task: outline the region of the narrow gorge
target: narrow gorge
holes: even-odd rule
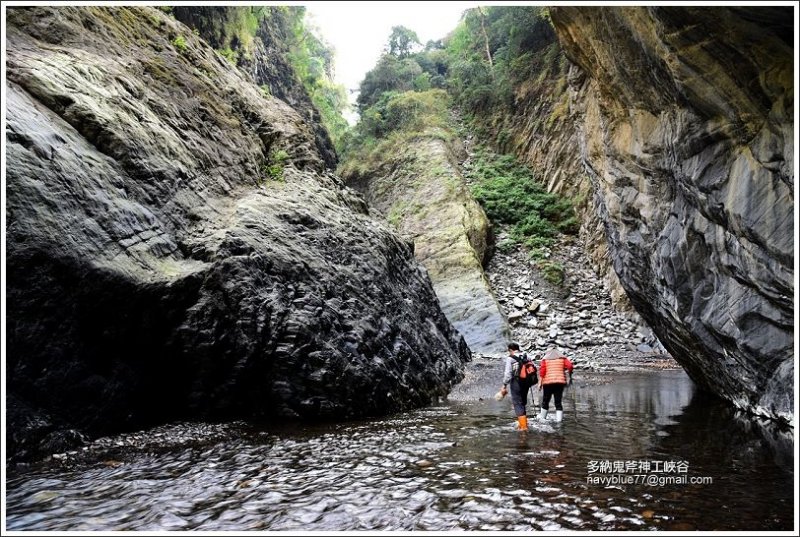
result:
[[[6,36],[4,226],[6,530],[19,531],[589,531],[796,530],[795,383],[795,39],[797,6],[473,6],[458,12],[458,22],[432,39],[395,24],[356,87],[341,86],[335,70],[361,60],[337,53],[325,36],[336,17],[320,5],[3,6]],[[554,348],[569,358],[575,370],[531,386],[520,409],[519,391],[506,397],[500,387],[521,387],[506,351],[516,341],[543,372],[545,353]],[[379,25],[374,5],[339,5],[348,25]],[[419,19],[453,7],[399,3]],[[560,386],[550,406],[551,380]]]

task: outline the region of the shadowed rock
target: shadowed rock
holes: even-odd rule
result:
[[[311,128],[289,105],[265,94],[182,24],[152,8],[38,8],[8,10],[7,163],[7,386],[21,407],[45,412],[51,421],[95,434],[188,417],[350,417],[382,414],[428,403],[461,379],[469,349],[441,312],[429,280],[403,239],[368,216],[363,201],[326,170]],[[7,427],[31,421],[21,410]],[[9,450],[23,443],[32,454],[37,447],[21,438]],[[29,428],[51,433],[50,426]]]
[[[589,76],[574,79],[581,118],[581,151],[594,188],[597,213],[605,227],[613,266],[634,306],[696,383],[751,412],[789,421],[793,414],[793,221],[793,67],[791,42],[791,8],[648,7],[614,8],[561,7],[552,10],[552,21],[567,56]]]

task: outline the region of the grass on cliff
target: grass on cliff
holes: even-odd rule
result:
[[[368,174],[404,155],[409,147],[412,140],[424,137],[450,141],[454,135],[449,121],[450,99],[446,91],[439,89],[426,90],[428,91],[387,92],[382,95],[377,103],[365,110],[359,123],[351,134],[344,151],[342,162],[339,172],[342,176]]]
[[[519,164],[512,155],[498,155],[484,148],[479,148],[465,172],[475,198],[481,205],[491,221],[509,229],[509,241],[499,244],[498,248],[510,248],[517,244],[523,244],[532,249],[532,257],[552,283],[560,283],[563,279],[563,269],[546,260],[542,250],[552,245],[559,234],[577,234],[579,227],[573,204],[570,200],[548,192],[528,167]]]

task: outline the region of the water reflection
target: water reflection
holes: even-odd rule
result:
[[[117,462],[98,463],[73,469],[39,468],[8,478],[7,529],[14,530],[366,530],[545,530],[568,529],[620,530],[641,529],[792,529],[792,437],[764,427],[699,394],[682,372],[583,375],[565,397],[565,422],[532,422],[527,434],[516,431],[509,401],[494,402],[496,363],[476,363],[472,373],[445,403],[391,418],[353,423],[262,429],[242,426],[235,439],[161,453],[131,453]],[[688,476],[713,476],[711,485],[598,485],[587,481],[592,461],[682,460],[688,464]]]

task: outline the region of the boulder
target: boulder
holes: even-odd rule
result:
[[[430,403],[460,380],[470,351],[441,311],[430,281],[406,242],[386,225],[369,217],[364,201],[325,168],[312,127],[287,104],[264,93],[183,24],[149,7],[17,7],[7,10],[7,288],[7,389],[25,410],[10,415],[9,430],[25,426],[53,442],[53,424],[93,435],[186,418],[342,418],[383,414]],[[13,444],[36,452],[22,437]]]

